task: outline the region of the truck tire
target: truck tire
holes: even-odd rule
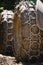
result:
[[[4,48],[3,50],[5,51],[3,53],[7,55],[11,55],[11,54],[13,47],[12,47],[14,43],[13,30],[13,12],[11,10],[7,11],[9,10],[5,10],[1,13],[2,19],[2,21],[1,21],[3,25],[3,29],[1,30],[3,30],[2,34],[3,32],[2,39],[3,37],[3,42],[4,46],[3,44]]]
[[[35,8],[35,6],[33,2],[29,2],[25,1],[26,2],[20,2],[19,5],[16,6],[16,11],[14,17],[14,41],[15,39],[14,48],[16,58],[22,61],[23,60],[29,59],[27,60],[29,60],[34,57],[38,59],[40,55],[40,45],[41,41],[40,37],[41,39],[40,30],[36,24],[37,19],[36,15],[37,15]],[[23,7],[24,7],[24,8],[23,9]]]

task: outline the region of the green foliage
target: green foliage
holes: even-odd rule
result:
[[[33,1],[36,5],[36,1],[38,0],[30,0],[28,1]]]
[[[16,4],[18,4],[21,0],[4,0],[0,2],[0,7],[4,7],[5,9],[14,9],[15,6],[16,6]],[[36,0],[32,0],[33,2],[36,3]],[[29,0],[27,0],[28,2]],[[31,0],[30,0],[31,1]]]

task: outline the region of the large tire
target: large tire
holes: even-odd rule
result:
[[[15,40],[14,47],[15,55],[17,59],[22,60],[31,59],[33,57],[37,58],[37,60],[40,54],[40,45],[41,41],[40,36],[40,31],[37,25],[36,24],[37,19],[36,16],[35,5],[31,2],[27,3],[29,2],[22,2],[22,5],[20,2],[20,4],[17,8],[16,6],[17,10],[14,16],[14,36]],[[21,11],[22,9],[21,10],[19,9],[23,7],[20,7],[24,5],[25,7],[27,6],[27,8],[23,11]],[[26,6],[25,6],[25,5],[26,5]]]
[[[3,35],[2,38],[4,39],[2,40],[4,45],[3,44],[4,48],[3,50],[5,51],[3,53],[8,55],[9,53],[11,55],[12,50],[14,42],[13,31],[13,12],[9,10],[8,12],[8,10],[4,10],[1,14],[2,18],[2,21],[1,21],[3,25],[3,30],[2,28],[3,32],[2,31]]]

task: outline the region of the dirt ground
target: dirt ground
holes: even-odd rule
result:
[[[0,65],[43,65],[43,63],[38,63],[40,62],[35,63],[25,62],[16,62],[18,61],[14,58],[16,57],[7,56],[0,54]]]

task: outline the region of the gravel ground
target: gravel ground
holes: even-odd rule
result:
[[[18,62],[18,64],[16,60],[15,57],[7,56],[3,56],[5,55],[0,54],[0,65],[43,65],[43,63],[35,63],[23,62]]]

